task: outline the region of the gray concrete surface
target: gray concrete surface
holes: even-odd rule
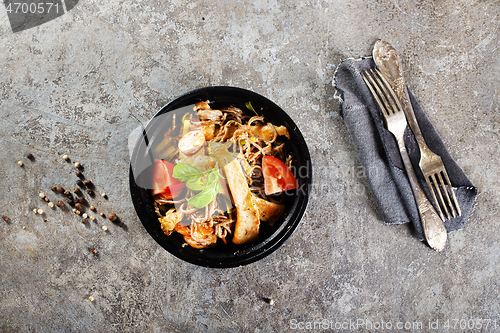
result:
[[[464,323],[474,326],[470,331],[495,332],[500,326],[499,275],[499,135],[500,118],[499,1],[464,0],[422,1],[217,1],[122,1],[82,0],[70,12],[43,25],[13,34],[5,10],[0,7],[0,215],[10,217],[8,222],[0,219],[0,332],[246,332],[323,331],[327,327],[346,332],[432,331],[461,332]],[[277,252],[249,266],[230,269],[209,269],[188,264],[167,253],[151,239],[136,217],[128,189],[128,135],[137,125],[135,118],[145,122],[162,106],[188,90],[211,85],[233,85],[259,92],[284,107],[303,132],[313,159],[315,182],[307,213],[291,238]],[[384,226],[363,176],[356,172],[359,165],[335,100],[331,77],[342,58],[368,56],[377,37],[389,41],[400,51],[411,87],[458,163],[480,190],[476,207],[465,229],[450,234],[447,249],[437,254],[413,237],[408,225]],[[40,190],[48,194],[53,183],[69,186],[75,181],[74,168],[60,159],[63,153],[84,164],[86,175],[93,180],[98,191],[108,193],[108,201],[97,196],[94,203],[100,211],[117,213],[127,225],[127,231],[99,217],[98,223],[86,228],[73,213],[50,209],[37,197]],[[43,216],[32,214],[36,206],[47,211]],[[35,156],[35,162],[25,159],[28,152]],[[272,298],[275,304],[269,305],[263,298]]]

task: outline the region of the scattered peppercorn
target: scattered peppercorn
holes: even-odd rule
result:
[[[77,171],[76,174],[76,176],[82,178],[83,177],[83,173],[81,171]]]
[[[9,219],[9,217],[8,216],[4,216],[3,220],[4,218],[4,221],[8,221]]]
[[[94,191],[90,189],[86,189],[88,190],[86,191],[90,196],[94,196]]]
[[[23,166],[23,162],[22,161],[18,161],[17,164],[22,167]]]
[[[95,249],[92,249],[91,253],[92,251],[92,254],[96,255],[98,253],[97,249],[93,248]]]
[[[44,222],[47,222],[47,219],[44,219]]]
[[[81,194],[81,190],[79,188],[75,188],[74,191],[74,193],[79,194]]]
[[[81,203],[77,202],[76,204],[75,202],[75,209],[79,210],[83,210],[81,209],[83,208]]]
[[[92,184],[91,180],[86,179],[86,180],[83,181],[83,184],[86,186],[91,186]]]
[[[66,195],[71,195],[71,192],[69,190],[65,190],[64,193]]]
[[[85,204],[86,202],[85,198],[83,197],[78,197],[75,201],[78,203]]]
[[[116,214],[114,213],[112,213],[108,215],[108,219],[113,222],[115,222],[118,218]]]
[[[78,180],[77,179],[76,184],[81,187],[85,185],[84,184],[82,180]]]
[[[60,185],[56,187],[56,191],[60,193],[64,193],[65,192],[64,188]]]
[[[88,221],[85,217],[82,221],[83,224],[87,224],[88,222]]]
[[[61,208],[62,207],[64,207],[64,203],[63,202],[59,200],[56,204],[57,206]]]
[[[55,192],[56,192],[56,188],[58,187],[54,186],[50,188],[52,189],[51,190]]]
[[[33,160],[34,160],[34,156],[30,153],[28,153],[27,156],[28,159]]]

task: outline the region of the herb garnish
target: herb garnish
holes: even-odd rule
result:
[[[176,165],[173,170],[173,177],[185,183],[188,188],[194,191],[200,191],[195,196],[187,200],[189,204],[196,208],[202,208],[206,206],[215,199],[221,188],[219,183],[218,178],[224,178],[219,172],[218,164],[217,163],[213,169],[203,172],[199,171],[198,169],[186,163],[181,162]]]

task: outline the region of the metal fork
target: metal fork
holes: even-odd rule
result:
[[[420,150],[421,157],[419,165],[426,180],[427,185],[434,201],[435,207],[438,211],[443,221],[445,220],[442,210],[444,210],[448,219],[451,219],[449,209],[453,217],[462,214],[453,188],[444,165],[440,156],[432,152],[427,145],[422,134],[409,98],[408,90],[405,83],[401,61],[394,47],[385,41],[380,40],[375,43],[373,51],[373,58],[381,74],[387,81],[396,94],[401,104],[409,125],[414,134]],[[449,192],[453,200],[453,204],[450,198]],[[439,200],[435,197],[437,192]]]
[[[444,248],[447,238],[447,233],[442,221],[431,203],[425,194],[417,179],[412,165],[408,155],[404,141],[404,133],[408,124],[399,100],[391,87],[380,72],[376,69],[362,72],[362,76],[370,91],[380,108],[387,128],[395,137],[398,143],[399,149],[414,196],[422,225],[427,242],[433,249],[439,251]]]

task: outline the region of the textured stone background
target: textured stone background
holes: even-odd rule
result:
[[[0,7],[0,215],[10,217],[10,222],[0,221],[0,332],[108,332],[121,331],[182,332],[282,332],[297,322],[327,321],[342,323],[353,321],[423,323],[422,333],[430,321],[492,319],[500,326],[499,275],[499,147],[500,114],[499,2],[466,0],[420,1],[235,1],[81,0],[73,10],[53,21],[13,35],[4,9]],[[233,85],[259,92],[284,107],[303,132],[313,159],[315,182],[307,213],[292,237],[277,252],[249,266],[231,269],[209,269],[188,264],[167,253],[151,239],[135,215],[128,189],[128,134],[142,121],[147,121],[160,107],[189,90],[210,85]],[[331,77],[342,58],[368,56],[377,37],[391,42],[402,55],[409,84],[456,160],[480,191],[476,208],[464,230],[451,233],[446,251],[437,254],[413,237],[409,226],[384,226],[364,178],[358,172],[359,165],[335,100]],[[49,193],[53,183],[69,186],[75,182],[74,169],[60,159],[63,153],[82,163],[99,191],[107,192],[110,200],[94,199],[100,210],[117,213],[127,225],[127,231],[101,218],[87,229],[73,213],[46,208],[37,196],[40,191]],[[44,207],[44,217],[31,213],[34,207]],[[351,327],[342,331],[371,331],[364,326]],[[32,163],[24,157],[31,152],[37,159]],[[110,232],[104,233],[98,226],[107,225]],[[273,298],[274,305],[267,304],[262,298]],[[24,169],[15,163],[24,159]],[[492,322],[484,332],[493,332]],[[89,251],[98,248],[98,257]]]

